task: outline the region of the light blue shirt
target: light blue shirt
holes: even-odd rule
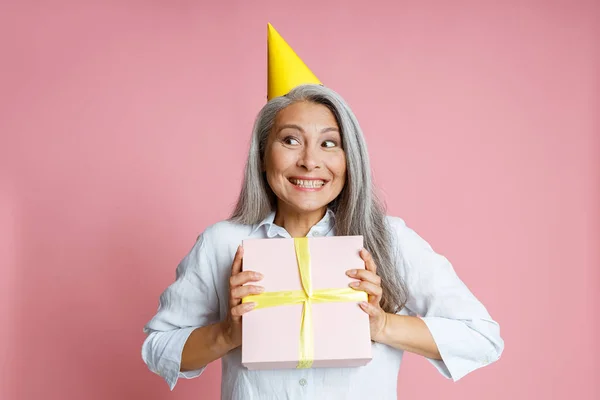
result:
[[[499,359],[504,347],[498,324],[492,319],[486,309],[458,277],[447,259],[433,251],[429,244],[408,227],[401,218],[387,216],[387,222],[392,233],[393,251],[400,255],[397,266],[407,286],[409,297],[405,308],[398,314],[420,316],[428,327],[437,345],[443,360],[429,360],[442,375],[456,381],[473,371]],[[234,254],[244,238],[256,238],[291,237],[285,229],[274,224],[275,212],[256,225],[243,225],[222,221],[207,228],[198,238],[192,249],[177,267],[176,280],[161,294],[158,312],[143,329],[148,335],[142,347],[142,358],[150,370],[163,377],[172,390],[180,377],[191,378],[199,376],[205,368],[194,371],[180,372],[181,355],[185,342],[193,330],[219,321],[226,317],[228,310],[228,283]],[[241,365],[241,352],[239,347],[222,358],[221,399],[232,400],[308,399],[384,400],[397,398],[397,379],[404,351],[379,343],[372,343],[373,360],[364,367],[269,370],[249,370]],[[329,209],[326,214],[308,233],[307,237],[334,236],[334,215]]]

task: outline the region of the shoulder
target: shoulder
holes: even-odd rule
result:
[[[385,220],[388,226],[392,231],[401,230],[405,228],[406,227],[406,223],[405,222],[402,218],[395,216],[386,215]]]
[[[393,240],[398,241],[402,241],[402,240],[410,230],[407,225],[404,219],[400,218],[401,217],[386,215],[385,220],[389,232]]]
[[[199,238],[209,246],[222,246],[226,247],[233,246],[237,247],[241,242],[244,239],[252,232],[254,226],[236,223],[228,220],[222,220],[206,227],[204,231],[200,234]]]
[[[203,233],[203,235],[211,238],[215,237],[219,237],[225,235],[230,235],[239,236],[247,235],[253,230],[253,225],[246,225],[237,223],[227,220],[222,220],[206,227]]]
[[[431,247],[417,232],[407,225],[404,219],[396,216],[392,216],[386,215],[386,222],[393,244],[400,250],[408,251],[415,248],[427,249]]]
[[[215,273],[219,274],[224,271],[230,271],[231,263],[236,252],[237,248],[253,229],[253,225],[248,225],[238,224],[227,220],[223,220],[209,225],[197,236],[194,246],[186,258],[188,262],[183,265],[190,264],[199,266],[201,271]]]

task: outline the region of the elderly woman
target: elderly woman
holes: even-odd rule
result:
[[[404,350],[426,357],[445,377],[456,381],[472,371],[496,361],[504,348],[498,325],[455,273],[447,259],[437,253],[399,218],[388,216],[374,194],[367,151],[362,132],[352,111],[337,93],[320,85],[309,84],[296,87],[286,95],[275,97],[264,106],[256,119],[243,185],[236,208],[231,217],[208,228],[201,234],[190,252],[178,266],[176,280],[161,294],[159,311],[144,329],[148,334],[141,353],[150,370],[162,376],[173,389],[179,377],[192,378],[200,375],[208,364],[217,359],[222,359],[222,399],[395,399],[397,378]],[[363,235],[365,248],[361,253],[366,269],[346,273],[355,280],[351,286],[368,294],[368,301],[359,305],[369,315],[373,360],[364,367],[266,370],[249,370],[241,365],[241,316],[252,311],[254,303],[242,303],[242,297],[263,292],[260,273],[242,270],[243,249],[239,246],[243,239],[310,236]]]

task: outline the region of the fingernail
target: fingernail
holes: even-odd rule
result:
[[[365,302],[363,301],[359,303],[362,307],[368,307],[368,304]]]
[[[263,277],[264,276],[260,273],[256,272],[254,275],[256,279],[262,279]]]
[[[264,287],[258,286],[257,285],[256,290],[259,294],[260,293],[264,292]]]
[[[356,275],[357,271],[358,270],[355,269],[347,271],[347,275],[352,276]]]
[[[251,309],[255,308],[256,304],[255,302],[249,302],[251,303],[246,303],[246,308],[247,310],[251,310]]]
[[[351,287],[355,287],[359,286],[360,282],[356,281],[349,283],[350,288]]]

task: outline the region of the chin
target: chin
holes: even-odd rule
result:
[[[287,202],[287,205],[292,208],[300,212],[307,213],[311,212],[315,212],[327,207],[328,203],[305,203]]]

